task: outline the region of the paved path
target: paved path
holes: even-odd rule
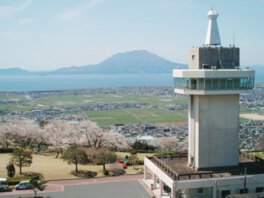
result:
[[[150,194],[144,189],[144,184],[143,186],[141,182],[143,175],[134,175],[130,176],[126,174],[125,176],[113,177],[108,177],[88,179],[65,180],[53,181],[48,181],[45,191],[37,193],[40,195],[52,198],[100,198],[109,197],[116,198],[121,197],[132,198],[136,197],[141,198],[151,198]],[[32,195],[32,190],[28,190],[20,191],[13,190],[12,192],[8,192],[0,193],[0,197],[14,198],[18,198],[19,195],[22,198],[29,194]]]

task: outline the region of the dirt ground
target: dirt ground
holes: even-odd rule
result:
[[[259,120],[263,121],[264,119],[264,115],[255,114],[251,114],[247,113],[249,114],[240,114],[240,117],[245,118],[251,120]]]
[[[71,174],[71,171],[75,170],[75,166],[72,164],[70,165],[66,162],[59,158],[55,159],[55,155],[33,155],[33,162],[30,167],[23,167],[22,170],[24,172],[35,172],[42,173],[44,177],[45,180],[69,179],[73,179],[78,177]],[[7,176],[6,170],[6,166],[10,159],[11,159],[11,155],[9,154],[0,154],[0,178],[2,177],[6,178]],[[79,165],[79,170],[87,170],[97,172],[97,177],[103,176],[102,171],[103,167],[99,165]],[[126,173],[129,174],[135,174],[140,171],[137,169],[141,169],[144,168],[139,166],[135,168],[133,167],[128,167],[128,169],[126,169]],[[19,171],[18,167],[16,167],[16,173],[20,172]],[[109,165],[105,167],[109,168]]]

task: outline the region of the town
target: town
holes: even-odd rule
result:
[[[158,139],[164,137],[176,137],[178,142],[176,150],[187,151],[188,128],[187,119],[187,100],[186,96],[179,94],[175,94],[172,87],[127,87],[125,88],[109,88],[55,91],[21,92],[2,92],[0,96],[0,108],[1,122],[11,119],[19,117],[38,121],[44,119],[47,121],[55,119],[78,122],[87,119],[97,122],[103,129],[108,130],[115,129],[130,142],[134,142],[137,140],[143,141],[149,144],[153,144]],[[254,115],[264,116],[264,87],[258,87],[248,93],[240,95],[240,110],[241,114],[240,125],[240,149],[247,150],[257,150],[261,149],[259,142],[264,130],[263,120],[254,120]],[[163,112],[168,112],[172,117],[177,112],[179,119],[163,122],[164,120],[144,118],[140,117],[143,110],[153,113],[148,116],[153,116],[158,118],[162,117]],[[124,119],[118,118],[118,116],[111,120],[106,114],[107,112],[111,114],[120,114],[119,110],[126,111],[136,110],[141,111],[128,112],[133,119],[128,118]],[[243,118],[243,114],[247,114],[253,115],[253,119],[249,119]],[[100,123],[104,118],[110,120],[110,122]],[[103,113],[95,116],[91,112]],[[69,103],[67,99],[74,99]],[[132,96],[136,97],[131,99]]]

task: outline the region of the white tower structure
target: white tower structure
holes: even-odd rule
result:
[[[217,22],[218,13],[216,11],[212,10],[211,9],[208,13],[208,17],[209,19],[207,33],[205,43],[206,46],[211,46],[216,45],[214,46],[221,45],[220,35],[219,34]]]
[[[250,69],[239,69],[239,48],[233,47],[222,47],[216,22],[217,12],[211,10],[208,14],[209,18],[209,23],[206,44],[202,47],[191,48],[189,55],[189,69],[177,69],[173,70],[173,75],[175,87],[175,92],[188,95],[189,104],[188,111],[188,153],[178,153],[178,155],[145,157],[144,162],[144,181],[149,187],[155,195],[155,197],[190,198],[251,197],[264,197],[264,160],[247,153],[242,153],[239,156],[239,94],[246,92],[254,88],[255,71]],[[249,196],[245,195],[239,195],[249,193]]]
[[[233,47],[224,47],[220,46],[220,39],[216,21],[218,15],[217,12],[210,10],[208,14],[209,18],[209,23],[206,41],[206,46],[191,49],[189,59],[189,69],[183,70],[174,70],[173,74],[175,86],[175,92],[189,95],[189,141],[188,154],[189,156],[188,163],[190,167],[201,170],[205,168],[220,167],[228,167],[237,166],[239,162],[239,94],[254,88],[254,78],[255,74],[254,70],[244,69],[239,69],[239,48]]]

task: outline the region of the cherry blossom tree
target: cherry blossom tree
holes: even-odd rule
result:
[[[80,123],[80,133],[82,134],[83,140],[82,138],[83,144],[84,146],[89,147],[95,148],[97,149],[107,147],[116,148],[120,148],[120,149],[129,147],[128,146],[128,144],[126,140],[119,134],[113,129],[108,131],[105,131],[101,128],[94,122],[87,120]]]
[[[161,149],[169,151],[175,151],[176,149],[176,148],[178,141],[176,137],[164,137],[160,139],[160,145]]]
[[[2,146],[7,148],[11,145],[14,145],[14,133],[13,129],[12,124],[8,123],[10,122],[6,122],[4,123],[0,123],[0,145],[2,145]]]
[[[49,144],[51,145],[50,148],[52,150],[56,152],[56,158],[58,158],[59,154],[62,154],[63,150],[67,148],[69,145],[71,141],[71,133],[74,129],[72,125],[65,121],[59,120],[54,120],[45,126],[44,130],[47,134],[49,138],[48,139]]]

